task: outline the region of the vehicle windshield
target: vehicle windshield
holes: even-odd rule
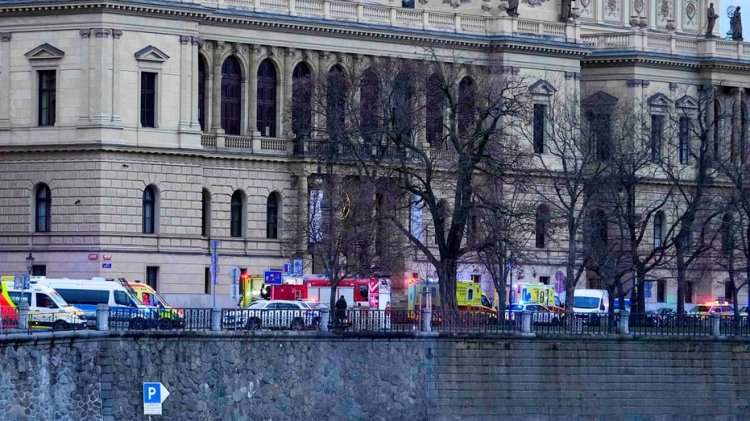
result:
[[[492,307],[492,305],[489,300],[487,296],[483,295],[481,295],[481,304],[486,307]]]
[[[59,307],[65,307],[70,305],[55,291],[51,290],[48,295]]]
[[[583,308],[590,309],[597,308],[600,303],[600,298],[595,297],[591,297],[575,296],[573,302],[573,306],[577,308]]]
[[[697,305],[690,310],[690,313],[694,313],[709,312],[710,309],[709,306],[703,305]]]
[[[522,305],[516,304],[509,307],[510,312],[511,311],[522,311],[524,310],[524,306]]]
[[[308,303],[304,302],[298,302],[298,303],[302,308],[307,309],[311,309],[310,305]]]

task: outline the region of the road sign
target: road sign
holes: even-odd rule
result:
[[[237,300],[239,296],[239,280],[241,272],[240,268],[235,266],[231,266],[229,272],[232,289],[232,296],[233,300]]]
[[[30,275],[28,274],[24,274],[23,277],[23,289],[25,290],[30,289]]]
[[[303,260],[301,259],[294,259],[293,262],[293,275],[297,277],[299,277],[303,275]]]
[[[112,267],[112,263],[110,262],[102,262],[102,268],[105,269],[111,269]]]
[[[144,415],[162,415],[162,404],[171,393],[159,382],[143,382],[143,401]]]
[[[264,274],[264,283],[267,285],[281,285],[282,283],[282,272],[280,271],[265,271]]]
[[[645,284],[645,297],[647,298],[651,298],[652,294],[652,281],[646,281]]]
[[[218,259],[219,261],[218,249],[220,244],[220,240],[211,240],[210,247],[211,245],[211,267],[212,283],[217,286],[219,282],[219,278],[218,274],[219,272]]]
[[[24,275],[22,274],[18,274],[14,276],[14,289],[23,289],[24,283]]]
[[[102,256],[103,260],[112,260],[112,256],[108,254],[103,254]]]
[[[283,272],[285,275],[289,275],[291,272],[291,264],[289,263],[284,263],[284,268]]]
[[[99,256],[97,253],[91,253],[89,254],[88,255],[88,260],[94,261],[98,260]]]

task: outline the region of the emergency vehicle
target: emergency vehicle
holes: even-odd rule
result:
[[[515,298],[512,304],[539,304],[543,305],[553,313],[559,314],[563,314],[564,310],[559,298],[556,294],[555,285],[548,285],[541,283],[519,283],[515,285],[514,292]]]
[[[176,308],[168,304],[165,299],[161,296],[152,288],[147,284],[137,281],[133,282],[125,281],[122,277],[119,281],[125,286],[130,289],[131,293],[136,297],[141,304],[158,309],[159,327],[163,329],[174,327],[183,327],[185,320],[185,315],[183,309]]]
[[[15,278],[12,276],[0,276],[0,326],[4,329],[13,328],[17,327],[18,317],[18,312],[16,307],[8,293],[7,288],[3,287],[4,283],[9,281],[12,282]]]
[[[480,312],[495,315],[495,312],[489,299],[482,289],[481,284],[466,280],[458,280],[456,283],[456,297],[458,309],[463,311],[476,312]],[[430,297],[434,307],[439,307],[440,299],[439,294],[438,283],[436,279],[420,280],[412,280],[408,288],[407,306],[408,310],[416,310],[426,307],[424,291],[428,288],[430,289]]]
[[[17,306],[23,300],[29,304],[29,313],[28,322],[30,327],[52,328],[54,330],[65,330],[73,328],[82,329],[86,327],[86,321],[83,312],[71,306],[52,288],[38,284],[32,280],[28,289],[24,290],[14,288],[14,277],[2,277],[1,288],[2,288],[3,304],[9,303],[8,311],[4,305],[2,315],[5,319],[6,313],[13,318],[9,321],[18,320]]]

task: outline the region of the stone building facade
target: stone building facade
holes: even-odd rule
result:
[[[73,277],[123,277],[151,282],[177,305],[208,306],[214,289],[208,278],[210,239],[221,240],[221,282],[215,289],[221,305],[231,305],[227,275],[230,265],[245,268],[253,274],[288,262],[281,239],[285,221],[307,211],[308,177],[316,171],[318,157],[308,147],[296,152],[289,118],[294,78],[301,74],[318,75],[353,61],[424,60],[428,48],[436,58],[459,66],[496,60],[533,81],[543,81],[560,93],[579,100],[603,92],[635,107],[645,107],[656,94],[661,107],[672,107],[705,85],[722,86],[722,98],[748,104],[750,44],[700,37],[706,25],[706,0],[582,0],[574,2],[570,19],[560,20],[560,0],[522,0],[517,18],[506,16],[506,2],[450,2],[430,0],[401,4],[306,0],[200,0],[148,3],[126,0],[93,2],[4,2],[0,13],[0,274],[25,272],[27,254],[33,253],[36,274]],[[522,281],[553,280],[560,269],[558,243],[551,242],[548,250],[524,270]],[[480,266],[468,261],[458,277],[489,279]],[[696,294],[703,298],[715,297],[719,283],[708,281]],[[413,268],[422,272],[423,263],[415,260]]]

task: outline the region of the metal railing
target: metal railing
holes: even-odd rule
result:
[[[629,318],[629,332],[635,335],[652,336],[707,336],[713,334],[711,316],[686,314],[681,315],[673,314],[662,315],[656,314],[632,314]]]
[[[290,309],[223,309],[221,312],[221,328],[224,330],[248,330],[252,331],[263,330],[317,330],[320,325],[320,312],[316,310]]]
[[[139,308],[110,308],[108,311],[108,325],[110,330],[209,330],[211,326],[211,309],[201,308],[173,309]]]

